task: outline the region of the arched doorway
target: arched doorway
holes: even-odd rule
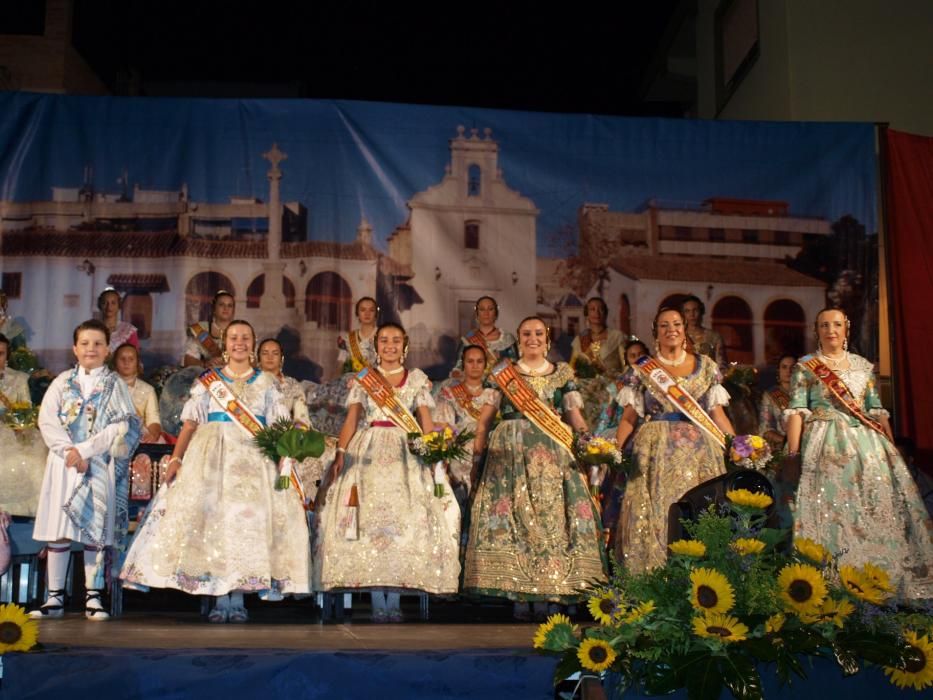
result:
[[[766,308],[764,314],[765,344],[766,361],[771,365],[782,355],[788,353],[792,354],[798,358],[805,354],[806,324],[804,311],[798,303],[788,299],[780,299],[770,303]]]
[[[713,308],[711,324],[713,329],[722,336],[724,343],[728,360],[742,364],[754,364],[754,348],[752,324],[753,318],[750,306],[742,298],[735,296],[727,296],[719,300]]]
[[[305,307],[306,318],[309,322],[316,323],[318,328],[332,330],[350,330],[351,318],[353,304],[351,291],[347,282],[339,274],[332,272],[323,272],[317,274],[309,280],[306,290]]]
[[[254,278],[247,289],[247,308],[259,308],[262,297],[265,291],[265,275],[261,274]],[[287,277],[283,275],[282,280],[282,293],[285,298],[285,304],[286,308],[295,308],[295,287],[292,281]]]
[[[196,274],[188,282],[185,289],[185,324],[189,325],[209,318],[211,307],[211,302],[214,294],[221,289],[228,291],[235,296],[235,291],[232,281],[226,276],[218,272],[210,271]]]

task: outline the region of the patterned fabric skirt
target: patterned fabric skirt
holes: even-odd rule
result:
[[[605,580],[605,553],[601,541],[602,530],[584,477],[577,469],[569,454],[527,420],[503,420],[491,434],[483,477],[476,486],[465,565],[464,588],[473,593],[503,597],[519,601],[577,601],[585,597],[584,591],[595,581]]]
[[[815,540],[835,553],[843,553],[840,563],[859,566],[870,562],[888,572],[902,599],[933,599],[933,527],[916,485],[895,447],[887,440],[869,428],[852,424],[851,419],[837,412],[824,411],[821,416],[815,412],[806,421],[802,450],[802,472],[796,500],[794,535]]]

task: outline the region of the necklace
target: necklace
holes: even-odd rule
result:
[[[517,364],[518,364],[519,368],[523,370],[524,373],[534,376],[545,373],[550,363],[546,359],[543,364],[536,368],[531,368],[520,359]]]
[[[686,361],[688,354],[686,349],[682,349],[680,355],[673,360],[669,360],[662,356],[660,352],[657,353],[657,357],[658,361],[667,366],[673,367],[677,367],[681,365]]]
[[[376,367],[380,373],[384,376],[391,376],[396,375],[401,373],[405,370],[405,366],[400,366],[394,369],[390,370],[386,370],[380,365]]]
[[[479,332],[484,338],[488,338],[494,334],[499,333],[497,327],[493,326],[491,330],[487,332],[482,330],[482,328],[478,328]]]
[[[233,372],[228,365],[224,367],[224,373],[230,378],[235,380],[237,379],[241,379],[248,376],[254,372],[253,368],[251,367],[244,371],[245,372],[237,373]]]
[[[483,388],[483,384],[472,386],[463,381],[463,385],[468,391],[468,392],[475,396],[482,392]]]
[[[849,360],[849,352],[844,350],[841,357],[833,357],[826,354],[821,350],[818,350],[819,356],[829,364],[832,368],[838,368]]]

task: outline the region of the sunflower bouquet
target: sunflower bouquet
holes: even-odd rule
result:
[[[921,690],[933,685],[933,615],[896,608],[893,599],[894,588],[885,570],[869,563],[858,567],[844,562],[817,543],[800,537],[786,549],[786,532],[761,527],[764,509],[769,506],[770,496],[740,490],[726,492],[731,506],[718,512],[714,506],[684,526],[691,538],[669,544],[670,555],[665,565],[637,575],[619,566],[609,584],[592,592],[587,605],[596,625],[576,627],[565,616],[552,616],[535,632],[534,648],[562,656],[555,673],[556,682],[578,671],[605,675],[620,690],[639,686],[646,694],[661,695],[685,688],[690,699],[718,698],[725,688],[736,698],[762,698],[761,673],[771,666],[783,685],[797,677],[806,679],[803,657],[834,658],[846,676],[857,673],[865,663],[879,665],[897,687]],[[735,510],[746,515],[736,520]]]
[[[434,495],[439,498],[445,495],[444,483],[445,479],[444,463],[453,460],[460,460],[468,455],[467,446],[473,441],[474,433],[470,431],[456,431],[448,426],[440,430],[432,431],[424,434],[414,433],[408,433],[408,443],[409,449],[424,465],[433,466],[434,486]]]

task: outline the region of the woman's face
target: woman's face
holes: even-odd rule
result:
[[[528,319],[518,328],[519,340],[519,344],[524,358],[539,358],[545,356],[547,352],[547,330],[545,324],[539,319]]]
[[[821,313],[817,319],[817,328],[819,340],[824,351],[832,352],[841,349],[846,338],[847,333],[846,322],[846,317],[843,312],[836,310],[829,310]]]
[[[702,316],[699,303],[695,301],[688,301],[683,306],[683,313],[684,319],[689,326],[699,326],[702,322]]]
[[[276,374],[281,370],[282,354],[281,348],[277,342],[270,341],[263,343],[259,351],[259,366],[262,371],[268,372]]]
[[[131,379],[137,377],[139,366],[139,361],[137,353],[133,347],[122,347],[117,353],[114,359],[114,364],[117,372],[123,379]]]
[[[377,353],[380,359],[380,363],[384,365],[397,365],[401,363],[404,350],[405,340],[404,334],[400,329],[392,327],[386,327],[381,330],[378,335],[376,341],[376,345]]]
[[[795,359],[790,357],[785,357],[780,360],[778,367],[778,378],[780,383],[785,384],[790,382],[791,376],[795,363]]]
[[[120,308],[120,300],[119,295],[113,292],[109,292],[104,295],[101,301],[101,310],[105,319],[113,319],[118,316]]]
[[[587,303],[586,312],[586,318],[589,324],[601,327],[605,325],[606,319],[602,303],[596,300],[592,300]]]
[[[359,303],[358,307],[357,318],[361,325],[371,326],[375,323],[377,312],[377,306],[372,300],[364,300]]]
[[[498,312],[497,314],[496,304],[492,299],[484,298],[479,301],[476,306],[476,318],[479,325],[483,327],[491,327],[496,323]]]
[[[215,302],[213,308],[213,319],[218,322],[223,323],[229,323],[233,318],[235,311],[235,301],[230,295],[221,295]]]
[[[466,379],[474,383],[478,382],[483,377],[486,365],[486,354],[481,348],[473,348],[465,352],[463,360],[463,368]]]
[[[673,347],[682,346],[684,339],[684,324],[681,314],[674,310],[669,310],[661,313],[657,320],[657,337],[659,342],[662,347]]]
[[[231,362],[249,362],[249,357],[254,345],[254,339],[252,330],[249,325],[241,324],[233,324],[227,328],[225,349]]]
[[[629,366],[634,367],[635,362],[641,357],[648,354],[647,348],[637,342],[626,350],[625,356],[626,362]]]

